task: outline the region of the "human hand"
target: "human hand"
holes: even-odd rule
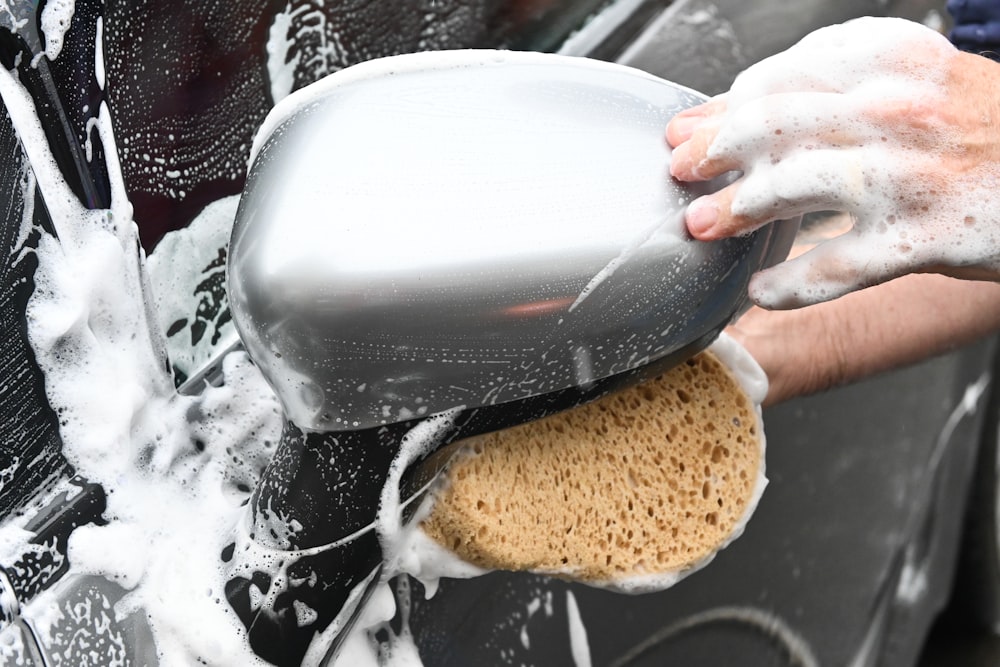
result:
[[[924,360],[995,333],[1000,327],[1000,283],[958,280],[940,275],[913,274],[828,302],[793,310],[771,311],[753,307],[726,330],[758,361],[768,378],[770,386],[763,405],[768,406],[799,396],[811,394]]]
[[[673,152],[670,173],[681,181],[705,181],[728,171],[743,172],[738,181],[714,194],[697,199],[687,210],[687,225],[694,238],[709,240],[745,233],[771,221],[815,211],[839,210],[853,215],[854,227],[801,257],[757,274],[750,283],[750,298],[766,308],[791,308],[836,298],[848,292],[912,272],[939,272],[958,277],[1000,279],[1000,104],[994,92],[1000,88],[1000,64],[956,50],[945,37],[922,25],[898,19],[865,18],[816,31],[788,50],[754,65],[738,77],[729,93],[675,116],[666,130]]]

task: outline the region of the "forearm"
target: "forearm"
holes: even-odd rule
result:
[[[1000,284],[958,280],[933,274],[912,274],[829,302],[791,311],[769,311],[753,308],[731,328],[731,332],[756,358],[770,378],[771,386],[766,403],[773,404],[796,396],[814,393],[941,354],[1000,330]]]

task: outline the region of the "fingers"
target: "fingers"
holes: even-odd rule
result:
[[[925,27],[906,21],[860,19],[845,24],[816,31],[791,48],[759,62],[739,75],[728,93],[698,107],[679,113],[667,126],[667,141],[674,149],[670,170],[673,177],[683,181],[702,181],[739,168],[747,154],[760,155],[776,144],[806,144],[813,140],[820,146],[857,142],[870,128],[852,122],[862,111],[859,107],[868,98],[882,99],[886,91],[863,85],[871,79],[871,63],[876,62],[884,69],[898,70],[893,79],[904,92],[910,90],[912,81],[927,79],[922,66],[914,70],[912,58],[897,55],[894,41],[881,39],[884,31],[895,31],[908,42],[925,44],[929,50],[940,42],[953,51],[944,38]],[[837,56],[836,65],[817,67],[817,57],[828,58],[834,52]]]
[[[674,116],[667,125],[666,134],[669,145],[675,147],[684,142],[689,140],[695,128],[707,118],[720,115],[724,112],[726,107],[725,96],[718,96],[703,104],[683,110]]]
[[[748,164],[766,158],[775,164],[797,151],[834,147],[854,146],[870,142],[875,132],[872,125],[854,122],[862,110],[864,102],[836,93],[779,93],[750,101],[738,108],[707,115],[700,110],[677,119],[677,125],[668,126],[668,135],[676,140],[686,137],[673,151],[670,168],[672,177],[682,181],[704,181],[734,170],[746,171]]]
[[[724,96],[720,96],[702,105],[685,110],[676,115],[669,123],[666,130],[667,141],[674,149],[671,154],[670,171],[672,177],[684,181],[705,181],[734,169],[736,165],[730,160],[710,160],[708,153],[719,127],[719,123],[725,113],[726,105]]]
[[[796,308],[832,300],[854,291],[887,281],[913,271],[911,260],[895,246],[896,241],[890,237],[861,233],[855,229],[819,245],[805,254],[755,274],[750,281],[749,292],[752,301],[763,308],[781,310]]]
[[[689,139],[674,149],[671,155],[670,172],[673,178],[686,182],[706,181],[739,168],[739,162],[731,155],[712,156],[710,152],[719,129],[717,117],[701,121],[694,130]]]
[[[827,149],[799,151],[772,165],[769,161],[763,160],[752,166],[742,180],[737,182],[738,187],[731,206],[733,215],[761,223],[811,212],[825,210],[853,212],[865,207],[868,200],[869,162],[873,159],[864,148]]]
[[[732,212],[732,205],[741,184],[737,181],[713,194],[700,197],[690,204],[685,215],[685,222],[689,232],[694,238],[704,241],[711,241],[751,232],[769,221],[743,217]]]
[[[917,23],[884,19],[861,19],[814,33],[795,46],[753,66],[739,76],[726,96],[680,114],[667,126],[667,140],[673,148],[669,173],[680,181],[708,181],[727,172],[743,172],[739,180],[712,194],[697,199],[687,208],[685,220],[692,237],[708,241],[750,232],[766,223],[814,211],[868,212],[871,223],[827,242],[802,257],[757,274],[750,285],[753,300],[766,308],[791,308],[832,299],[854,290],[914,271],[929,270],[935,249],[911,235],[927,222],[919,218],[933,206],[942,207],[942,188],[934,183],[938,171],[958,173],[945,159],[951,135],[940,129],[957,116],[943,112],[939,92],[954,69],[950,63],[955,50],[944,37]],[[910,235],[886,229],[911,213],[919,217],[904,224]],[[948,267],[969,265],[940,255]]]
[[[867,166],[859,149],[827,149],[800,153],[774,165],[768,162],[751,167],[742,178],[713,194],[700,197],[689,205],[685,219],[689,231],[694,238],[707,241],[748,233],[771,221],[796,217],[806,213],[825,210],[856,211],[865,208]]]
[[[705,117],[701,114],[678,114],[672,118],[668,124],[666,131],[666,136],[668,143],[671,147],[675,147],[690,139],[695,129],[703,123]]]

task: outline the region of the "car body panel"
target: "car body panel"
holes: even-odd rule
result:
[[[467,581],[447,581],[426,601],[417,583],[400,579],[398,596],[411,602],[409,624],[427,665],[505,664],[686,665],[912,665],[927,627],[947,598],[972,466],[987,423],[984,407],[991,400],[995,341],[989,340],[899,371],[765,411],[770,485],[747,532],[703,571],[662,593],[631,598],[538,576],[498,573]],[[150,251],[166,230],[185,228],[206,204],[240,192],[250,138],[276,94],[274,74],[260,50],[276,15],[295,16],[294,7],[240,2],[224,10],[195,1],[151,7],[108,1],[103,10],[109,91],[129,191]],[[0,412],[5,437],[0,459],[0,541],[11,551],[17,530],[30,525],[23,552],[4,561],[0,656],[6,664],[105,664],[120,655],[130,664],[155,664],[149,631],[140,617],[115,618],[108,627],[120,641],[95,659],[80,652],[72,629],[38,638],[34,630],[55,608],[70,611],[89,604],[108,612],[124,592],[114,584],[66,574],[65,538],[78,524],[102,522],[102,490],[75,477],[59,452],[58,419],[44,398],[44,384],[27,340],[24,314],[31,289],[33,239],[51,227],[7,117],[0,120],[1,188],[7,256],[0,307],[6,332]],[[922,20],[938,7],[932,2],[797,2],[681,0],[631,3],[598,38],[567,40],[565,28],[514,45],[575,49],[637,67],[709,94],[724,91],[741,68],[788,46],[813,28],[864,14],[894,14]],[[418,21],[407,17],[407,3],[379,4],[380,12],[343,14],[358,22],[355,36],[341,52],[300,24],[302,51],[323,55],[322,66],[296,68],[293,86],[352,61],[409,49],[503,44],[504,36],[480,26],[496,5],[484,1],[431,3],[438,13]],[[206,337],[208,350],[230,342],[220,269],[225,247],[212,250],[191,299],[191,313],[164,326],[172,345],[183,349]],[[78,64],[63,58],[51,74],[61,90],[83,90],[63,99],[72,110],[91,100],[93,82],[73,88],[74,71],[91,72],[92,52]],[[98,28],[92,5],[78,1],[79,39],[84,43]],[[431,42],[421,42],[422,20],[447,24]],[[69,114],[81,146],[88,115]],[[8,67],[17,48],[8,38],[0,50]],[[102,192],[99,152],[91,178]],[[396,20],[407,29],[386,30]]]

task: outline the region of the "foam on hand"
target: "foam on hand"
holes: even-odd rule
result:
[[[960,128],[977,128],[985,133],[993,122],[984,110],[960,107],[954,103],[953,72],[960,54],[945,37],[924,26],[900,19],[864,18],[816,31],[788,50],[758,63],[740,75],[724,98],[726,107],[718,134],[708,149],[708,159],[737,165],[743,172],[732,205],[733,214],[765,221],[825,210],[849,212],[855,220],[853,229],[800,257],[758,274],[749,286],[753,300],[767,308],[793,307],[833,299],[847,292],[910,272],[951,267],[1000,271],[1000,223],[997,194],[1000,189],[1000,167],[986,158]]]
[[[198,397],[176,395],[166,360],[163,324],[176,320],[183,312],[165,296],[157,300],[152,289],[181,292],[183,285],[162,273],[150,281],[124,185],[108,111],[103,104],[94,130],[105,149],[113,202],[108,210],[86,210],[78,201],[56,167],[29,95],[10,72],[0,71],[0,94],[29,156],[32,171],[24,175],[26,193],[39,186],[57,234],[40,233],[34,291],[27,311],[29,336],[45,381],[48,401],[59,416],[64,455],[78,474],[108,489],[106,525],[85,525],[74,530],[67,546],[73,574],[103,576],[128,590],[112,609],[118,618],[140,611],[152,632],[160,665],[262,665],[264,660],[253,654],[243,625],[225,598],[226,566],[221,556],[242,524],[249,492],[280,436],[282,421],[277,399],[247,355],[236,353],[225,357],[222,386],[205,388]],[[393,470],[376,526],[387,557],[385,579],[397,572],[410,573],[427,583],[441,576],[470,576],[483,570],[456,561],[448,551],[428,544],[412,524],[404,527],[397,483],[411,456],[418,456],[441,435],[435,428],[454,416],[447,413],[413,432]],[[753,477],[742,481],[741,511],[732,515],[721,543],[740,532],[763,487],[762,467],[752,466]],[[374,652],[366,628],[383,624],[395,610],[383,603],[365,608],[348,643],[366,654]],[[213,238],[233,211],[232,200],[207,209],[187,233]],[[57,29],[67,24],[74,3],[68,1],[46,4],[50,19],[49,48],[57,50]],[[205,267],[205,256],[177,251],[171,257],[189,256],[190,266],[166,268],[189,277]],[[34,232],[33,197],[26,197],[21,243]],[[409,632],[402,632],[395,657],[417,655]],[[702,501],[715,501],[715,495],[701,496],[704,483],[716,484],[710,472],[700,472],[696,491]],[[37,623],[33,628],[43,645],[49,645],[54,626]],[[760,433],[759,410],[750,405],[747,413]],[[763,438],[748,449],[763,460]],[[166,239],[163,247],[183,247],[182,239]],[[354,653],[337,664],[362,664]],[[103,57],[99,51],[97,78],[103,81]],[[158,320],[154,303],[165,317],[177,309],[177,316]],[[383,581],[375,601],[386,603]],[[749,389],[754,405],[763,399]],[[711,527],[707,514],[698,521]],[[685,570],[705,563],[703,557]],[[262,555],[261,568],[270,565]]]

